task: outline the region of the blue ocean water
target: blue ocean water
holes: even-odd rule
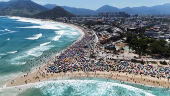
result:
[[[39,82],[34,84],[30,84],[22,86],[21,86],[0,90],[0,95],[8,96],[6,95],[13,96],[170,96],[170,90],[165,88],[160,88],[148,86],[142,86],[137,84],[133,84],[124,82],[125,83],[122,82],[111,80],[102,79],[98,78],[80,78],[82,79],[74,80],[63,80],[49,81]],[[26,86],[26,90],[25,88]]]
[[[57,51],[61,51],[67,47],[75,41],[82,35],[79,31],[74,28],[58,23],[38,20],[25,18],[13,17],[0,17],[0,85],[3,86],[8,80],[17,76],[20,74],[25,73],[36,67],[41,65],[47,63],[47,58],[49,59],[57,53]]]

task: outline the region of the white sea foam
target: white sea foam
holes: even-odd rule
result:
[[[10,64],[19,65],[23,65],[27,63],[25,62],[14,62],[16,63],[12,63]]]
[[[21,85],[17,86],[9,87],[0,88],[0,93],[2,96],[2,93],[9,92],[10,94],[14,94],[18,95],[18,94],[23,92],[24,91],[31,90],[27,88],[35,89],[33,88],[40,89],[42,94],[47,95],[47,94],[53,96],[67,94],[65,93],[68,88],[69,88],[73,89],[70,95],[87,95],[87,96],[108,95],[110,96],[115,95],[115,96],[120,95],[119,92],[124,91],[124,95],[137,96],[155,96],[155,95],[151,93],[154,93],[154,90],[150,91],[144,90],[139,88],[124,84],[117,83],[111,82],[102,81],[92,80],[59,80],[55,81],[49,80],[51,81],[46,81],[34,83],[27,84],[25,85]],[[17,90],[20,88],[22,90]],[[4,96],[6,96],[5,94]]]
[[[0,30],[0,32],[10,32],[10,30],[8,29],[3,29],[5,30]]]
[[[19,28],[33,28],[48,29],[52,29],[57,30],[61,28],[63,29],[66,28],[64,29],[69,28],[73,28],[67,25],[55,22],[47,21],[43,21],[35,19],[29,18],[14,17],[8,17],[11,19],[18,19],[16,21],[22,22],[26,22],[36,24],[38,24],[38,26],[34,26],[22,27],[16,27]]]
[[[44,50],[45,51],[46,51],[52,48],[53,47],[55,46],[52,45],[49,45],[45,46],[38,46],[27,51],[26,53],[31,56],[38,57],[42,55]]]
[[[1,74],[0,79],[0,83],[4,82],[11,79],[16,77],[20,74],[22,73],[16,72],[15,73],[7,74],[5,75]],[[3,83],[3,85],[4,85],[4,84]],[[1,96],[1,95],[0,94],[0,96]]]
[[[66,31],[65,35],[71,36],[76,35],[80,34],[79,33],[75,31]]]
[[[4,53],[0,53],[1,56],[6,55],[8,55]]]
[[[65,32],[66,31],[56,31],[54,32],[58,35],[54,37],[53,40],[54,41],[58,41]]]
[[[29,88],[35,85],[35,83],[32,83],[23,85],[8,87],[4,86],[5,87],[0,88],[0,96],[17,96],[24,91]],[[20,90],[19,91],[19,89],[20,89]]]
[[[63,35],[65,31],[61,30],[62,31],[55,31],[56,34]]]
[[[146,96],[156,96],[152,94],[147,91],[128,85],[117,83],[103,81],[89,80],[58,80],[56,81],[48,81],[36,83],[36,86],[33,87],[37,88],[41,88],[41,90],[43,93],[44,94],[50,93],[51,95],[58,94],[62,95],[68,87],[72,87],[74,90],[81,91],[81,93],[83,93],[87,94],[89,92],[90,88],[93,88],[91,89],[92,93],[88,94],[89,95],[95,96],[100,94],[101,95],[106,95],[107,91],[108,91],[112,92],[110,93],[116,95],[115,91],[117,91],[112,89],[112,88],[116,86],[120,88],[123,88],[130,91],[134,92],[136,94],[131,94],[131,92],[128,94],[134,95],[141,96],[141,93],[145,95]],[[95,87],[90,87],[87,86],[88,84],[93,85],[95,85]],[[49,87],[49,85],[52,85],[52,87]],[[55,93],[58,92],[60,93]],[[74,95],[76,94],[75,92]],[[119,88],[118,90],[120,90]],[[80,93],[79,95],[81,95]],[[89,88],[86,88],[87,87]]]
[[[4,33],[0,34],[0,36],[3,35],[4,35],[17,32],[18,31],[11,31]]]
[[[13,54],[18,52],[16,51],[12,51],[10,52],[6,52],[9,54]]]
[[[3,31],[11,31],[7,29],[6,29]]]
[[[38,24],[42,21],[41,20],[37,20],[28,18],[14,17],[8,17],[11,19],[18,19],[16,21],[24,22],[28,22],[36,24]]]
[[[19,28],[33,28],[46,29],[51,29],[56,30],[60,29],[60,28],[53,25],[47,24],[49,25],[45,24],[43,24],[39,26],[34,26],[22,27],[16,27]]]
[[[11,39],[9,38],[4,41],[9,41]]]
[[[53,39],[53,41],[57,41],[62,37],[60,36],[55,36]]]
[[[34,60],[36,58],[30,58],[30,60]]]
[[[44,46],[50,44],[51,42],[52,41],[48,42],[45,43],[39,45],[41,46]]]
[[[17,21],[23,22],[27,22],[35,24],[39,24],[35,26],[19,27],[16,28],[35,28],[46,29],[50,29],[57,30],[61,28],[67,27],[68,26],[64,25],[61,24],[48,21],[43,21],[34,19],[24,18],[14,18],[16,17],[10,19],[19,19]]]
[[[40,38],[41,36],[42,38],[42,34],[40,33],[38,34],[37,34],[32,37],[24,38],[27,39],[32,40],[36,40]]]
[[[37,46],[27,51],[26,51],[19,56],[16,57],[11,59],[11,61],[10,59],[11,64],[18,64],[19,65],[24,63],[25,62],[20,62],[20,60],[21,60],[28,57],[29,56],[39,57],[40,56],[44,53],[42,52],[45,51],[49,50],[53,47],[55,47],[53,45],[49,45],[46,43],[47,44],[44,43],[43,45]],[[31,58],[31,60],[35,59],[36,58]],[[48,43],[50,43],[49,41]]]

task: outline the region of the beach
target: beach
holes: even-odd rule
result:
[[[103,78],[116,80],[124,82],[128,82],[144,85],[148,85],[156,87],[162,87],[169,88],[170,86],[170,82],[166,81],[168,80],[163,78],[159,79],[155,78],[150,78],[150,76],[135,75],[131,74],[124,73],[112,72],[102,72],[98,71],[96,72],[92,72],[86,73],[82,71],[78,72],[73,72],[61,73],[55,74],[57,73],[51,74],[46,74],[46,76],[44,76],[40,75],[39,71],[38,70],[39,75],[34,75],[38,73],[33,73],[28,75],[24,77],[25,76],[19,77],[14,79],[14,83],[13,84],[9,83],[8,82],[7,87],[22,85],[26,84],[25,80],[26,82],[27,80],[27,84],[32,83],[33,83],[49,80],[59,80],[74,79],[78,79],[83,77],[88,78]],[[40,77],[36,79],[33,78],[36,76]]]
[[[83,28],[70,24],[65,24],[67,25],[75,28],[81,32],[82,36],[75,42],[67,48],[63,50],[63,51],[56,55],[55,60],[52,59],[52,60],[48,62],[49,63],[42,67],[37,67],[35,71],[27,73],[27,74],[20,76],[9,81],[6,85],[6,87],[16,86],[21,85],[33,83],[40,82],[48,80],[54,80],[71,79],[75,79],[84,77],[89,78],[103,78],[116,80],[124,82],[129,82],[138,84],[147,85],[158,87],[163,87],[168,88],[170,87],[170,83],[167,78],[161,78],[159,75],[159,78],[153,77],[150,76],[150,72],[149,75],[143,75],[145,74],[139,70],[145,71],[142,69],[145,68],[149,68],[145,70],[148,71],[146,72],[153,71],[153,66],[147,65],[143,66],[135,64],[133,64],[130,62],[117,62],[110,60],[106,60],[103,65],[101,62],[97,63],[93,63],[99,60],[97,60],[90,58],[89,58],[91,54],[94,54],[94,48],[93,50],[94,47],[96,51],[100,49],[95,46],[92,45],[97,42],[93,42],[94,38],[92,38],[92,32],[83,29]],[[132,71],[128,66],[136,67],[137,68],[132,68]],[[140,66],[140,68],[137,67]],[[61,23],[64,24],[66,23]]]

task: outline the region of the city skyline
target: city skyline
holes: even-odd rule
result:
[[[42,5],[49,4],[55,4],[59,6],[66,6],[80,8],[84,8],[88,9],[95,10],[101,7],[101,6],[108,5],[119,8],[132,7],[137,7],[144,6],[151,7],[157,5],[162,5],[168,3],[170,3],[170,0],[144,0],[140,1],[136,0],[118,0],[120,1],[114,0],[55,0],[57,1],[51,0],[47,0],[49,1],[43,0],[31,0],[37,3]],[[3,1],[11,1],[9,0],[0,0],[0,2]]]

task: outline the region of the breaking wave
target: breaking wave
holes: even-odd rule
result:
[[[11,31],[4,33],[0,34],[0,36],[3,35],[4,35],[17,32],[18,31]]]
[[[58,41],[64,33],[66,31],[56,31],[54,32],[58,35],[54,37],[53,40],[54,41]]]
[[[6,55],[8,54],[2,53],[0,53],[0,56]]]
[[[52,41],[48,42],[45,43],[39,45],[41,46],[44,46],[50,44],[51,42]]]
[[[24,38],[27,39],[32,40],[36,40],[40,38],[41,36],[42,38],[42,34],[40,33],[41,34],[37,34],[32,37]]]
[[[154,87],[149,90],[146,90],[151,87],[145,86],[142,88],[138,87],[134,87],[130,85],[118,83],[113,80],[109,81],[110,82],[103,80],[105,81],[98,79],[100,80],[63,80],[51,81],[47,81],[35,83],[24,85],[18,86],[14,89],[20,89],[22,90],[15,91],[11,90],[15,87],[6,88],[7,92],[11,94],[14,92],[17,92],[16,96],[28,96],[35,95],[35,94],[39,96],[41,95],[42,96],[160,96],[162,95],[167,96],[169,95],[168,91],[170,90],[165,91],[163,95],[161,92],[161,90],[165,90],[162,88],[158,88]],[[4,88],[3,91],[5,90]]]
[[[11,39],[9,38],[4,41],[9,41]]]
[[[16,51],[12,51],[10,52],[6,52],[9,54],[13,54],[18,52]]]

